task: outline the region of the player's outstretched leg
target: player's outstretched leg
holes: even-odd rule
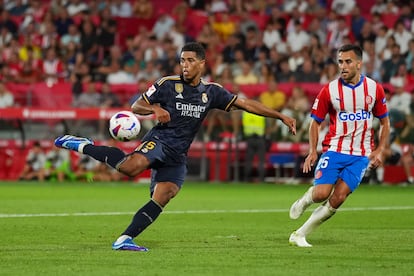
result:
[[[313,186],[308,189],[308,190],[304,195],[293,203],[290,209],[289,215],[291,219],[298,219],[303,213],[313,202],[313,195],[312,197],[314,186]]]
[[[57,137],[54,142],[54,144],[58,147],[67,149],[83,153],[83,148],[87,145],[92,144],[93,146],[93,141],[87,138],[80,137],[69,135],[65,135],[63,136]]]
[[[117,250],[143,251],[148,251],[148,249],[144,247],[140,246],[134,244],[133,239],[137,236],[156,220],[163,210],[163,208],[154,200],[152,199],[140,209],[136,213],[133,218],[130,224],[127,228],[122,234],[112,245],[112,249]]]

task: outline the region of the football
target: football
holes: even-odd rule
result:
[[[114,139],[125,142],[130,141],[136,139],[140,131],[141,127],[140,121],[138,119],[132,112],[128,111],[121,111],[116,113],[110,118],[109,123],[109,130],[110,134]]]

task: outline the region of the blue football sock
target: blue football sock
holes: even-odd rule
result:
[[[103,146],[99,146],[88,144],[90,145],[86,145],[83,149],[83,153],[88,155],[101,162],[103,162],[109,165],[114,168],[126,157],[125,153],[119,149],[114,147]]]

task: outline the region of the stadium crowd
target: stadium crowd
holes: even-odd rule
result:
[[[266,88],[256,94],[264,104],[295,117],[298,122],[298,135],[293,138],[278,125],[272,125],[267,138],[293,142],[307,141],[308,114],[314,95],[310,95],[301,84],[306,83],[325,84],[339,76],[335,60],[337,47],[346,43],[356,43],[364,49],[362,73],[384,84],[389,94],[389,107],[397,144],[412,144],[402,153],[404,162],[412,163],[414,132],[413,120],[414,108],[413,98],[414,64],[414,2],[378,0],[365,1],[343,0],[264,0],[253,1],[225,0],[152,1],[148,0],[31,0],[3,0],[0,18],[0,108],[13,105],[13,91],[7,91],[7,83],[30,83],[45,82],[49,85],[61,82],[71,82],[73,101],[67,105],[75,107],[114,107],[129,106],[130,102],[119,99],[117,94],[111,91],[111,85],[122,84],[139,84],[141,94],[149,84],[162,76],[180,73],[178,58],[179,51],[186,41],[198,41],[206,47],[208,65],[205,74],[207,80],[219,83],[235,93],[248,95],[242,89],[247,85],[266,84]],[[207,121],[204,140],[215,139],[222,130],[232,133],[232,139],[242,139],[241,118],[218,112],[211,114]],[[142,19],[133,33],[123,37],[119,29],[119,21],[126,18]],[[286,91],[279,88],[285,83],[292,83],[292,90]],[[105,135],[104,126],[101,122],[97,133]],[[74,128],[82,127],[75,123]]]

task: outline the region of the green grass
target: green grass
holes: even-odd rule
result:
[[[183,189],[154,224],[149,227],[137,240],[139,244],[149,247],[149,252],[120,252],[110,250],[111,243],[128,224],[137,209],[148,200],[148,186],[123,183],[83,183],[47,184],[14,182],[0,184],[0,275],[216,275],[407,275],[413,275],[414,267],[414,187],[386,187],[362,186],[348,200],[334,217],[309,236],[308,241],[313,244],[314,248],[298,248],[289,246],[287,240],[291,232],[303,223],[311,212],[307,212],[296,222],[288,218],[289,205],[307,190],[305,186],[287,186],[268,184],[226,184],[186,183]],[[39,216],[17,216],[30,214]]]

